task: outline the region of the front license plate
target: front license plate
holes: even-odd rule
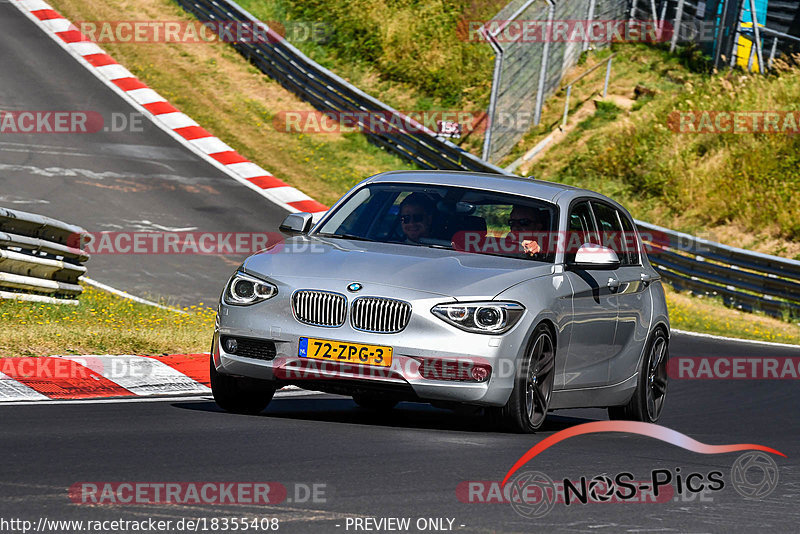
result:
[[[346,342],[302,337],[299,341],[299,357],[313,359],[387,367],[391,365],[392,359],[392,347],[350,343]]]

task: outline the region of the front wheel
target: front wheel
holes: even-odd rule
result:
[[[659,328],[654,333],[648,347],[637,382],[637,386],[631,399],[625,406],[608,407],[610,420],[630,420],[651,423],[656,423],[661,416],[667,392],[668,380],[667,372],[668,350],[668,339],[663,330]]]
[[[210,377],[211,387],[215,401],[223,410],[234,413],[255,415],[259,413],[265,409],[272,399],[276,389],[267,381],[243,377],[234,377],[217,372],[212,355],[210,363]]]
[[[554,383],[556,346],[550,329],[545,325],[539,325],[534,332],[527,352],[521,364],[520,371],[515,380],[515,385],[507,404],[501,408],[490,409],[490,413],[502,425],[512,431],[522,433],[532,433],[541,428],[547,416]]]

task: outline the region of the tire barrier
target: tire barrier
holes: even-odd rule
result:
[[[90,258],[86,252],[74,246],[85,232],[82,228],[43,216],[4,208],[0,208],[0,298],[52,303],[78,304],[78,297],[84,289],[78,284],[79,278],[87,272],[84,263]]]

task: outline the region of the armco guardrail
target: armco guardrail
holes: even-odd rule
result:
[[[0,208],[0,297],[42,302],[76,304],[83,288],[76,282],[86,271],[86,266],[80,265],[90,259],[88,254],[72,245],[79,242],[78,237],[86,232],[81,228],[47,217],[25,212]]]
[[[750,311],[761,311],[774,316],[800,318],[800,261],[771,256],[724,245],[650,224],[637,221],[638,228],[644,242],[648,245],[650,261],[666,280],[679,289],[685,289],[697,294],[721,296],[727,304]]]
[[[237,42],[232,45],[262,71],[287,89],[323,112],[370,112],[373,119],[382,122],[387,133],[367,133],[368,139],[373,143],[398,154],[423,168],[473,171],[506,174],[502,169],[488,163],[448,141],[436,137],[436,133],[360,90],[340,77],[310,59],[267,26],[253,17],[248,11],[229,0],[175,0],[178,4],[204,22],[231,21],[246,22],[262,28],[268,37],[267,42]],[[411,128],[397,128],[395,124],[409,124]],[[371,125],[364,123],[364,127],[369,129]]]

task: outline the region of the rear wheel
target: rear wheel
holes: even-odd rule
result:
[[[663,330],[659,328],[653,334],[647,349],[638,378],[636,390],[627,405],[608,408],[610,420],[629,420],[653,423],[657,422],[662,413],[667,391],[668,381],[667,371],[668,351],[668,340]]]
[[[212,355],[210,363],[210,377],[211,387],[215,401],[225,411],[242,414],[257,414],[264,410],[272,399],[276,388],[268,381],[242,377],[235,377],[219,373],[215,368]]]
[[[520,371],[515,380],[515,385],[507,404],[501,408],[490,409],[490,413],[501,425],[514,432],[532,433],[542,427],[547,415],[554,384],[556,347],[552,333],[545,324],[538,326],[534,332],[529,348],[521,364]]]
[[[390,398],[385,398],[375,394],[359,393],[354,393],[353,398],[354,402],[360,407],[366,409],[376,411],[388,411],[394,408],[398,403],[398,401]]]

